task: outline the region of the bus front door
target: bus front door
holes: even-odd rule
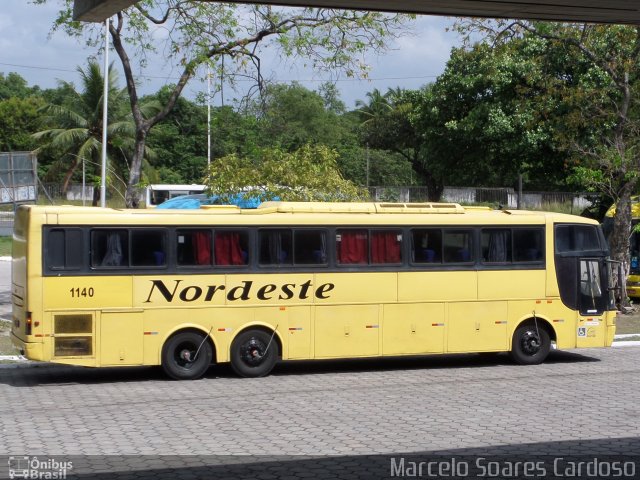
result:
[[[604,347],[607,329],[605,313],[607,309],[608,298],[609,294],[607,284],[603,259],[591,258],[580,258],[579,263],[579,270],[578,303],[579,311],[577,329],[577,347]]]

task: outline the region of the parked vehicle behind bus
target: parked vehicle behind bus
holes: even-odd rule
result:
[[[630,244],[630,255],[629,274],[626,281],[626,290],[627,296],[636,301],[640,300],[640,233],[635,230],[640,220],[640,196],[632,196],[631,200],[632,230],[629,238]],[[613,232],[613,219],[617,205],[613,204],[607,211],[602,225],[606,238]]]
[[[192,184],[193,185],[173,184],[150,184],[145,189],[145,204],[147,208],[152,208],[157,206],[168,200],[185,195],[190,195],[201,194],[205,192],[207,186]]]

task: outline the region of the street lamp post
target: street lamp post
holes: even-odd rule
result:
[[[105,19],[104,60],[104,78],[103,101],[103,121],[102,144],[101,173],[100,200],[100,205],[102,208],[106,207],[106,174],[107,152],[107,139],[108,105],[109,76],[108,67],[109,67],[108,62],[109,44],[108,39],[110,18]]]

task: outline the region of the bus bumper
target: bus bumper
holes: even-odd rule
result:
[[[615,334],[616,328],[616,321],[618,313],[617,311],[611,311],[606,313],[606,317],[605,346],[611,346],[613,342]]]
[[[11,341],[13,345],[19,352],[23,356],[30,360],[44,360],[43,355],[43,343],[26,342],[16,336],[11,332]]]

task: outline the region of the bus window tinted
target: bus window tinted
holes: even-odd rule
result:
[[[84,250],[82,229],[50,229],[46,237],[46,264],[49,269],[72,270],[76,270],[82,268],[83,264],[83,254]]]
[[[324,231],[314,230],[298,230],[294,232],[294,253],[293,260],[295,265],[322,265],[327,263],[326,235]]]
[[[472,250],[472,231],[452,230],[446,231],[445,229],[443,239],[444,263],[466,263],[474,261]]]
[[[514,248],[513,250],[514,262],[542,262],[544,259],[544,230],[541,228],[519,228],[513,230],[513,242]]]
[[[259,248],[260,254],[259,261],[261,265],[291,265],[293,256],[292,239],[292,234],[290,230],[263,230],[259,232]]]
[[[414,263],[442,263],[442,233],[440,229],[416,229],[412,231],[412,259]]]
[[[214,257],[216,266],[246,266],[249,262],[249,246],[248,233],[245,231],[225,231],[216,231],[214,237]]]
[[[486,263],[508,263],[512,262],[512,238],[510,229],[494,228],[492,229],[483,229],[481,236],[482,261]]]
[[[564,252],[587,251],[600,250],[600,246],[597,227],[593,225],[558,225],[555,230],[556,242],[556,251],[560,253]]]
[[[91,233],[91,267],[125,267],[129,266],[128,243],[128,230],[120,229],[122,230],[93,230]]]
[[[401,263],[402,258],[401,254],[402,236],[402,232],[393,230],[389,231],[373,231],[371,234],[371,264],[396,264]]]
[[[348,230],[344,229],[338,231],[336,237],[337,259],[339,264],[368,264],[368,231],[361,229],[354,229]]]
[[[130,232],[131,238],[131,266],[154,267],[166,266],[166,232],[163,230],[140,229],[142,230],[133,230]]]
[[[196,229],[191,230],[178,230],[176,236],[176,246],[177,264],[181,266],[208,266],[212,265],[213,256],[212,253],[213,236],[211,230]]]

